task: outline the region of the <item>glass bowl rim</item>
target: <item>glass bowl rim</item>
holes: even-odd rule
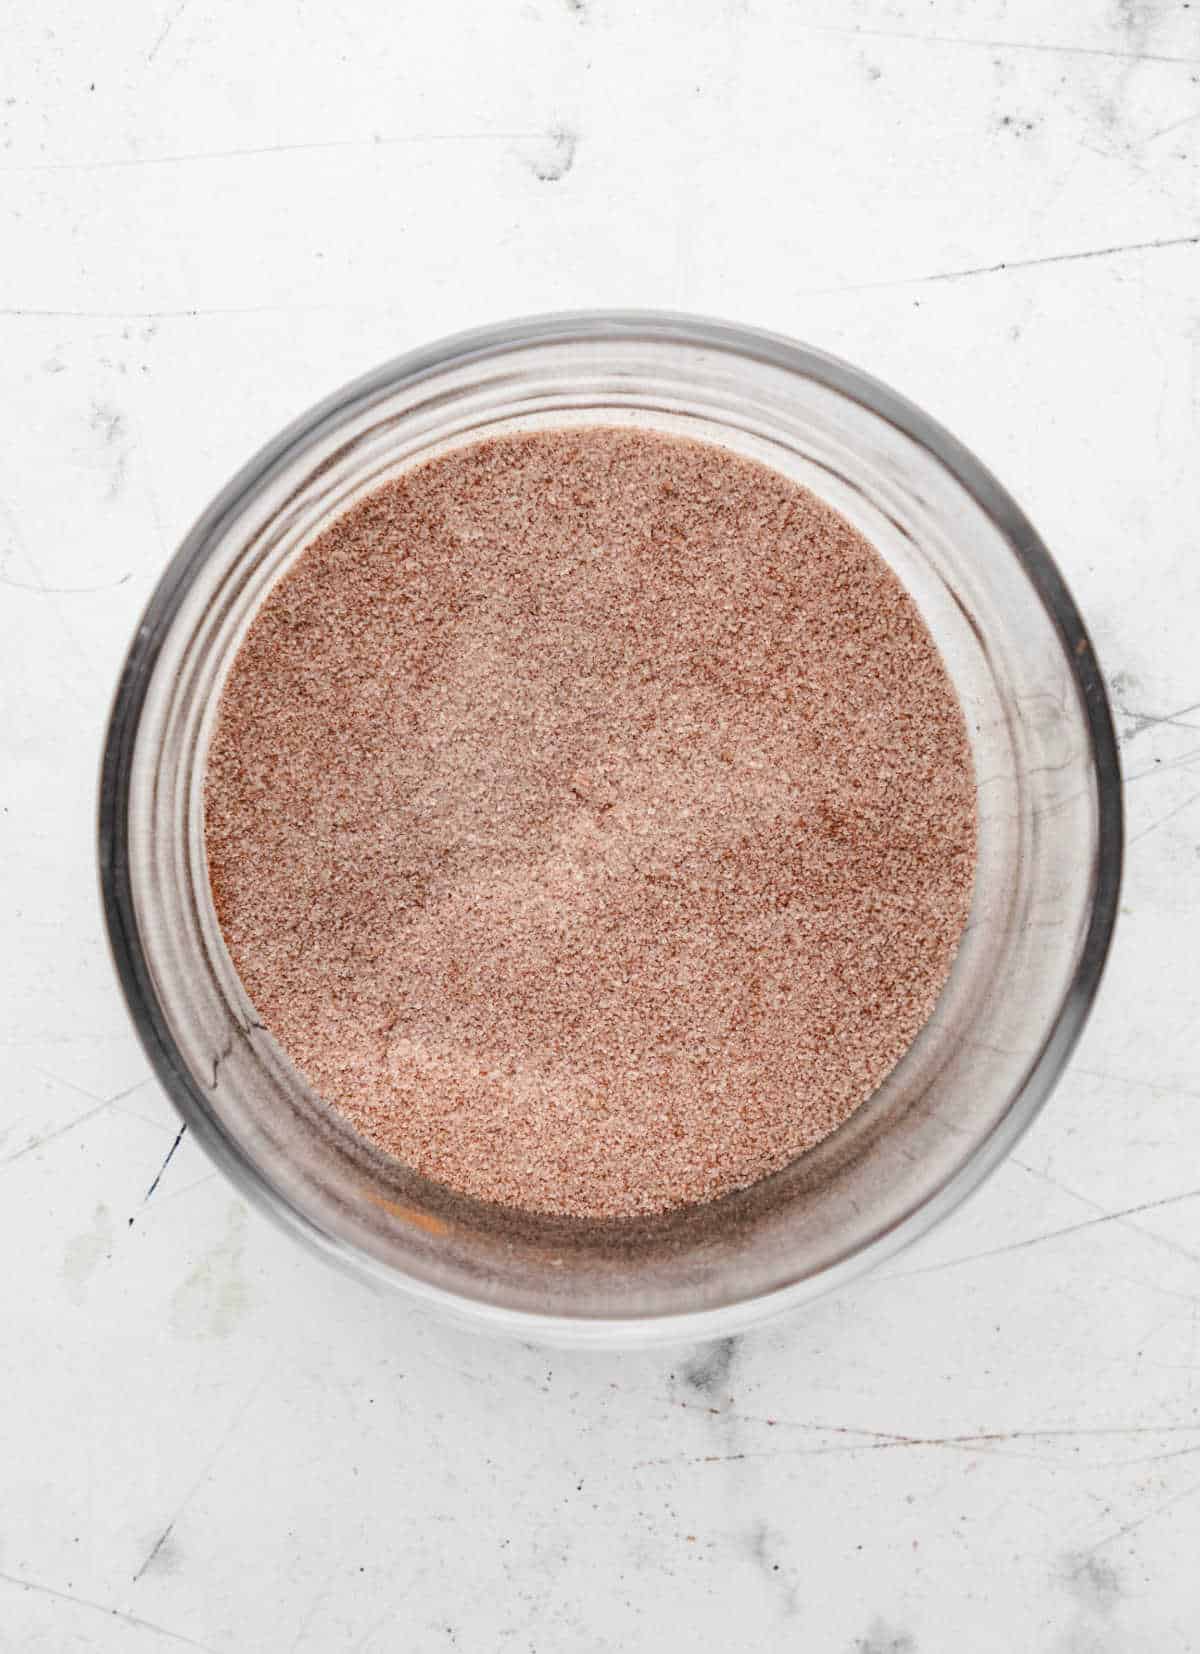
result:
[[[1049,550],[1010,494],[969,450],[923,410],[873,376],[833,355],[771,332],[705,317],[657,310],[581,310],[514,319],[462,332],[399,355],[347,383],[297,417],[252,457],[222,488],[186,534],[149,597],[122,665],[106,730],[99,778],[98,849],[102,905],[113,963],[137,1034],[157,1078],[193,1135],[243,1196],[309,1246],[376,1284],[383,1282],[462,1318],[514,1334],[583,1343],[651,1342],[722,1335],[842,1285],[910,1244],[960,1205],[998,1167],[1043,1107],[1088,1020],[1110,948],[1119,904],[1124,844],[1122,788],[1117,743],[1108,697],[1088,632]],[[128,813],[132,761],[148,689],[165,637],[194,577],[231,520],[314,442],[334,432],[371,400],[450,370],[533,346],[590,341],[628,341],[711,350],[789,372],[841,395],[899,430],[954,478],[1005,540],[1054,626],[1079,694],[1097,789],[1095,872],[1090,912],[1078,964],[1040,1047],[997,1123],[923,1203],[814,1274],[716,1307],[627,1317],[552,1315],[494,1305],[423,1282],[328,1233],[272,1184],[220,1120],[182,1058],[156,995],[136,916],[128,867],[130,840]]]

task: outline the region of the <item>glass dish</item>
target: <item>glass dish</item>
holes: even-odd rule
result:
[[[516,322],[452,338],[371,372],[301,417],[242,470],[204,513],[166,570],[139,625],[119,682],[102,765],[99,846],[103,899],[117,971],[150,1063],[196,1137],[242,1192],[291,1232],[364,1277],[496,1329],[562,1342],[619,1344],[722,1335],[835,1286],[903,1247],[955,1208],[1004,1157],[1044,1103],[1079,1034],[1096,990],[1116,915],[1122,851],[1120,778],[1110,713],[1090,641],[1058,570],[1020,509],[976,459],[923,413],[855,367],[778,337],[708,321],[651,313],[584,314]],[[223,676],[266,590],[317,532],[365,492],[445,447],[501,431],[590,422],[636,424],[715,441],[770,464],[820,494],[868,536],[913,594],[943,654],[967,715],[978,784],[981,844],[971,920],[935,1016],[885,1083],[833,1136],[777,1174],[723,1200],[639,1222],[601,1223],[517,1216],[457,1197],[372,1150],[315,1096],[257,1020],[219,936],[206,874],[201,818],[204,757]]]

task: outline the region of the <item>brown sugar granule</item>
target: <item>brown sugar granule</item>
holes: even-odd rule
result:
[[[975,856],[975,790],[963,715],[939,655],[911,599],[869,543],[828,506],[780,474],[717,447],[634,429],[591,428],[506,436],[455,449],[370,494],[323,533],[270,592],[231,667],[208,760],[205,834],[215,906],[235,966],[262,1019],[317,1091],[367,1140],[458,1192],[532,1211],[602,1217],[648,1213],[720,1196],[778,1169],[833,1130],[879,1085],[932,1013],[970,906]]]

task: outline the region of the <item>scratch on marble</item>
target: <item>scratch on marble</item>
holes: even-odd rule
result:
[[[1167,762],[1156,762],[1145,769],[1125,776],[1124,780],[1126,787],[1138,781],[1168,773],[1176,769],[1186,769],[1191,767],[1196,759],[1200,757],[1200,748],[1194,748]]]
[[[958,281],[979,277],[1036,268],[1108,258],[1134,253],[1200,245],[1200,234],[1110,245],[1101,248],[1085,249],[1024,259],[1003,261],[992,264],[872,282],[848,284],[835,287],[803,290],[808,294],[825,295],[871,291]]]
[[[1136,712],[1114,701],[1115,708],[1121,716],[1131,721],[1131,728],[1124,734],[1124,740],[1128,744],[1150,730],[1165,725],[1194,730],[1200,728],[1197,724],[1181,722],[1188,714],[1200,710],[1200,701],[1191,702],[1167,714],[1148,714]]]
[[[854,1437],[852,1441],[801,1446],[743,1450],[727,1454],[679,1454],[636,1461],[631,1468],[638,1470],[738,1463],[756,1460],[770,1461],[833,1456],[854,1456],[881,1451],[927,1449],[973,1454],[993,1453],[1016,1444],[1114,1437],[1124,1439],[1146,1434],[1169,1435],[1180,1431],[1200,1433],[1200,1425],[1007,1429],[938,1436],[917,1436],[788,1421],[774,1421],[789,1428]],[[1199,1443],[1161,1453],[1092,1461],[1092,1469],[1129,1467],[1200,1454]],[[1006,1451],[1002,1457],[1038,1463],[1076,1464],[1079,1459]]]
[[[144,1208],[156,1191],[187,1130],[187,1125],[185,1121],[180,1127],[170,1147],[146,1193],[140,1205]],[[135,1221],[136,1214],[128,1218],[128,1226],[132,1227]]]
[[[1054,1438],[1195,1434],[1200,1434],[1200,1420],[1192,1424],[1019,1427],[1008,1431],[978,1433],[963,1437],[936,1437],[937,1442],[1027,1438]],[[739,1412],[733,1415],[740,1423],[853,1437],[901,1445],[926,1445],[933,1439],[871,1428],[839,1425],[819,1421],[790,1419],[774,1416],[752,1415]],[[689,1409],[693,1404],[679,1401],[678,1407]]]
[[[164,1545],[187,1508],[209,1479],[225,1447],[252,1406],[274,1370],[275,1362],[273,1357],[267,1364],[235,1412],[233,1418],[220,1436],[200,1473],[153,1544],[133,1578],[134,1584],[140,1580]]]
[[[361,1637],[355,1643],[348,1654],[358,1654],[365,1649],[378,1631],[382,1630],[412,1593],[419,1581],[420,1576],[409,1584],[389,1604],[385,1611],[369,1625]]]
[[[899,1449],[929,1448],[964,1451],[974,1451],[1015,1440],[1040,1436],[1040,1432],[984,1432],[957,1436],[921,1437],[839,1427],[794,1423],[791,1428],[812,1429],[814,1433],[843,1434],[861,1439],[829,1444],[740,1451],[728,1454],[674,1455],[637,1461],[633,1466],[634,1470],[694,1465],[727,1464],[752,1460],[844,1456]]]
[[[1200,58],[1076,45],[1063,43],[1018,41],[828,25],[803,24],[808,31],[856,38],[860,37],[1001,52],[1008,51],[1034,53],[1071,57],[1092,57],[1128,63],[1150,62],[1185,67],[1200,66]]]
[[[114,1106],[141,1089],[150,1082],[150,1075],[108,1097],[103,1097],[36,1064],[30,1064],[33,1071],[68,1090],[93,1102],[107,1106]]]
[[[1196,792],[1137,833],[1126,840],[1126,850],[1158,830],[1170,821],[1200,801],[1200,792]]]
[[[147,55],[147,61],[152,62],[191,1],[189,0],[177,0],[177,4],[164,21],[159,33]]]
[[[1196,1483],[1169,1498],[1133,1521],[1125,1524],[1102,1538],[1080,1555],[1084,1557],[1091,1557],[1098,1551],[1127,1536],[1164,1513],[1178,1504],[1200,1492],[1200,1483]]]
[[[205,1174],[171,1193],[159,1196],[155,1208],[160,1208],[165,1204],[180,1199],[214,1180],[220,1175],[214,1171]]]
[[[95,585],[75,586],[51,586],[17,580],[0,572],[0,583],[11,588],[45,596],[64,595],[90,595],[114,590],[126,584],[132,577],[131,570],[114,581],[106,582]]]
[[[218,1654],[212,1647],[162,1625],[78,1595],[0,1571],[0,1581],[21,1589],[106,1615],[136,1629],[151,1632],[177,1644],[201,1651],[201,1654]]]
[[[308,1630],[315,1619],[319,1610],[330,1597],[333,1584],[342,1572],[340,1566],[326,1576],[319,1590],[312,1599],[297,1628],[295,1636],[289,1646],[289,1654],[297,1654],[306,1638]]]
[[[1193,1089],[1173,1083],[1149,1080],[1143,1076],[1135,1076],[1072,1063],[1072,1073],[1097,1079],[1121,1086],[1133,1086],[1166,1093],[1175,1096],[1200,1099],[1200,1089]],[[1024,1162],[1019,1162],[1027,1171],[1032,1169]]]
[[[1101,1202],[1083,1194],[1041,1168],[1036,1167],[1016,1156],[1011,1156],[1011,1163],[1029,1175],[1047,1183],[1099,1214],[1099,1219],[1108,1220],[1111,1216]],[[1176,1251],[1191,1261],[1197,1261],[1196,1254],[1180,1244],[1130,1221],[1125,1215],[1121,1220],[1124,1226],[1140,1236]],[[1131,1083],[1100,1071],[1088,1069],[1075,1069],[1078,1073],[1120,1084]],[[1159,1285],[1154,1290],[1163,1290]]]
[[[994,1248],[935,1264],[889,1274],[881,1279],[898,1280],[940,1272],[996,1256],[1018,1251],[1110,1223],[1119,1223],[1132,1216],[1182,1203],[1200,1197],[1199,1188],[1111,1212]],[[1158,1242],[1180,1252],[1192,1261],[1200,1263],[1200,1256],[1159,1235],[1137,1228],[1136,1232],[1149,1240]]]
[[[1116,1467],[1127,1467],[1161,1463],[1178,1458],[1193,1457],[1200,1453],[1200,1445],[1178,1448],[1164,1452],[1105,1462],[1105,1466],[1109,1463]]]
[[[144,1560],[134,1577],[133,1582],[137,1583],[151,1566],[169,1539],[174,1523],[172,1522],[165,1528]]]
[[[545,134],[539,131],[449,131],[302,141],[224,149],[178,152],[159,155],[29,163],[0,168],[0,174],[112,171],[160,166],[175,166],[347,149],[372,149],[480,142],[494,143],[543,138]]]
[[[50,320],[121,321],[194,319],[212,317],[287,314],[321,310],[353,310],[358,306],[334,304],[290,307],[280,304],[222,307],[193,307],[144,311],[122,310],[48,309],[21,306],[0,308],[0,317],[24,320]]]
[[[10,1166],[36,1150],[72,1132],[111,1106],[111,1100],[99,1103],[63,1126],[36,1139],[17,1151],[0,1161],[0,1168]]]
[[[10,1037],[0,1037],[0,1048],[11,1049],[46,1046],[53,1047],[69,1047],[84,1043],[118,1043],[128,1040],[128,1033],[80,1032],[66,1032],[48,1029],[14,1038]]]
[[[1147,135],[1145,142],[1149,143],[1178,130],[1200,119],[1200,111],[1195,111]]]
[[[57,594],[48,585],[32,549],[23,536],[18,518],[5,501],[0,500],[0,515],[11,523],[12,545],[5,550],[6,560],[15,549],[21,552],[36,583],[36,589],[53,599],[50,605],[56,616],[63,636],[90,681],[95,681],[96,669],[66,613],[55,599]]]

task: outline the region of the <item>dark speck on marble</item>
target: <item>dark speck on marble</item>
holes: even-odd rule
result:
[[[789,1618],[796,1614],[799,1606],[798,1593],[794,1582],[787,1574],[777,1559],[770,1529],[765,1521],[758,1519],[748,1529],[745,1538],[746,1553],[767,1582],[779,1595],[783,1615]]]
[[[573,168],[578,142],[578,135],[564,126],[552,128],[529,162],[533,175],[541,182],[553,183],[561,181]]]
[[[98,432],[107,446],[112,446],[119,442],[125,432],[125,418],[119,411],[102,402],[93,402],[89,423],[92,430]]]
[[[110,451],[112,456],[109,474],[108,498],[113,500],[121,491],[124,484],[128,453],[128,423],[123,413],[106,403],[94,400],[91,407],[89,425],[92,431],[99,435],[106,450]]]
[[[1093,1552],[1089,1553],[1068,1553],[1063,1559],[1062,1576],[1066,1585],[1082,1606],[1101,1616],[1110,1615],[1121,1600],[1124,1592],[1120,1574],[1108,1560]]]
[[[1121,670],[1113,673],[1108,683],[1113,696],[1121,697],[1138,691],[1141,687],[1141,681],[1133,672],[1126,670]]]
[[[1114,11],[1114,23],[1134,42],[1142,42],[1156,21],[1161,9],[1161,0],[1115,0]]]
[[[857,1638],[852,1645],[851,1654],[917,1654],[917,1643],[909,1632],[891,1627],[881,1619],[876,1618],[866,1632]]]
[[[178,1572],[182,1565],[182,1558],[179,1547],[169,1531],[167,1535],[154,1550],[147,1564],[145,1572],[153,1571],[164,1574],[173,1574]]]
[[[703,1347],[682,1369],[683,1380],[690,1388],[712,1400],[723,1394],[738,1352],[738,1339],[731,1337]]]

